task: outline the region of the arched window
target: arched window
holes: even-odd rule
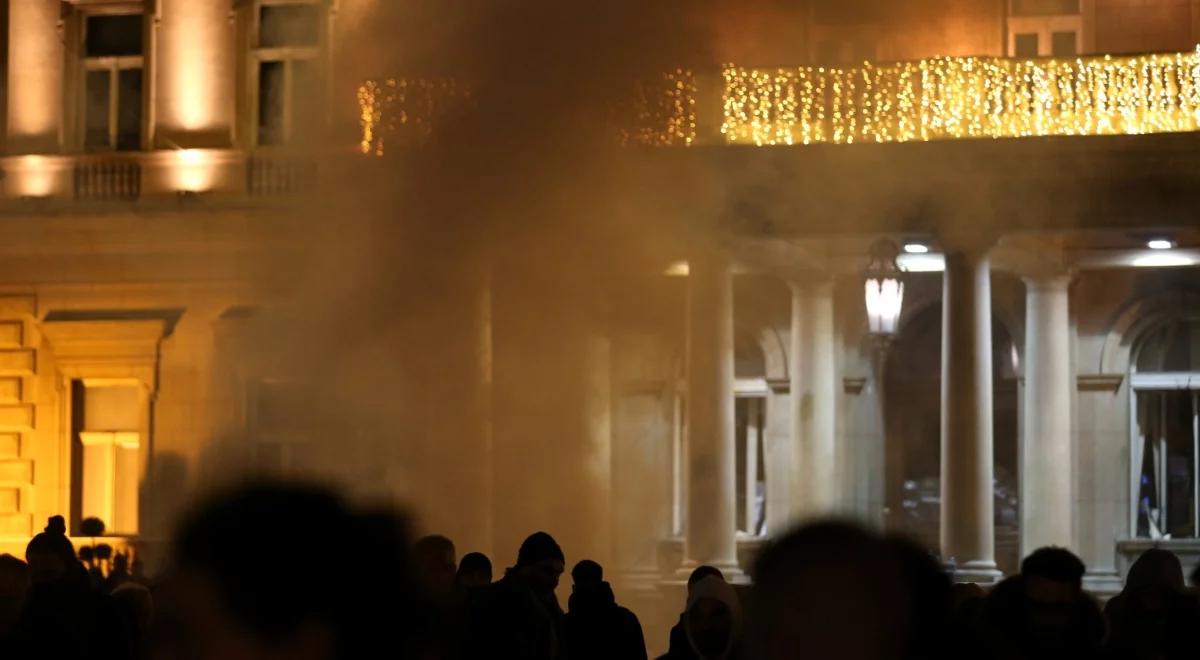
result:
[[[1133,389],[1134,423],[1131,432],[1131,480],[1133,533],[1140,538],[1161,539],[1196,538],[1200,529],[1200,473],[1197,469],[1197,460],[1200,455],[1200,319],[1174,318],[1158,325],[1146,334],[1137,349],[1131,380]]]

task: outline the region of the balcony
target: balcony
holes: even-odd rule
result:
[[[131,205],[172,198],[189,199],[197,197],[268,200],[312,189],[316,181],[317,168],[315,159],[291,152],[218,150],[195,150],[189,149],[73,155],[25,155],[0,158],[4,180],[3,197],[17,202],[44,204]]]
[[[753,69],[729,65],[717,76],[680,70],[664,74],[660,80],[636,84],[610,129],[622,143],[648,146],[739,145],[771,146],[821,144],[887,143],[1056,136],[1134,135],[1189,132],[1200,130],[1200,48],[1196,52],[1117,57],[1103,56],[1064,60],[1016,60],[996,58],[946,58],[845,68],[800,67]],[[471,97],[465,85],[390,79],[364,82],[359,94],[362,154],[383,155],[386,145],[419,143],[430,138],[440,110]]]

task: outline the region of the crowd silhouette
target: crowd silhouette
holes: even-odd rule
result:
[[[331,492],[297,485],[258,484],[230,492],[188,515],[174,537],[167,566],[154,580],[145,580],[124,555],[111,555],[102,571],[84,560],[68,538],[64,519],[55,516],[28,545],[25,560],[0,555],[0,658],[26,659],[345,660],[386,657],[427,659],[514,658],[537,660],[646,659],[647,647],[637,615],[619,604],[600,564],[584,557],[574,561],[566,611],[555,596],[569,559],[552,536],[533,532],[519,547],[515,564],[494,581],[492,562],[479,552],[466,553],[459,562],[453,541],[440,535],[411,540],[405,518],[388,510],[358,510]],[[800,528],[772,542],[758,557],[751,572],[752,586],[732,585],[717,567],[699,566],[689,575],[680,618],[669,633],[667,659],[725,660],[805,658],[867,660],[978,658],[986,660],[1094,659],[1099,660],[1179,660],[1200,658],[1200,601],[1195,590],[1200,573],[1188,588],[1179,558],[1164,549],[1148,550],[1130,567],[1124,590],[1102,606],[1083,589],[1084,563],[1065,548],[1039,548],[1022,561],[1019,573],[992,587],[954,583],[933,556],[906,540],[882,536],[844,523],[828,522]]]

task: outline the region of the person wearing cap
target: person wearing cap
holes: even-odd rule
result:
[[[519,550],[516,565],[508,569],[501,580],[487,587],[475,605],[467,640],[465,657],[490,657],[523,658],[531,660],[556,660],[563,656],[563,629],[564,615],[554,592],[565,567],[565,557],[558,543],[546,532],[538,532],[526,538]]]

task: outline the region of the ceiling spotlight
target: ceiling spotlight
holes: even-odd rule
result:
[[[1148,241],[1147,246],[1149,249],[1156,250],[1169,250],[1176,247],[1176,243],[1172,240],[1159,238],[1161,239],[1155,239]]]
[[[925,244],[917,242],[908,242],[903,246],[904,251],[909,254],[926,254],[930,252],[930,248]]]

